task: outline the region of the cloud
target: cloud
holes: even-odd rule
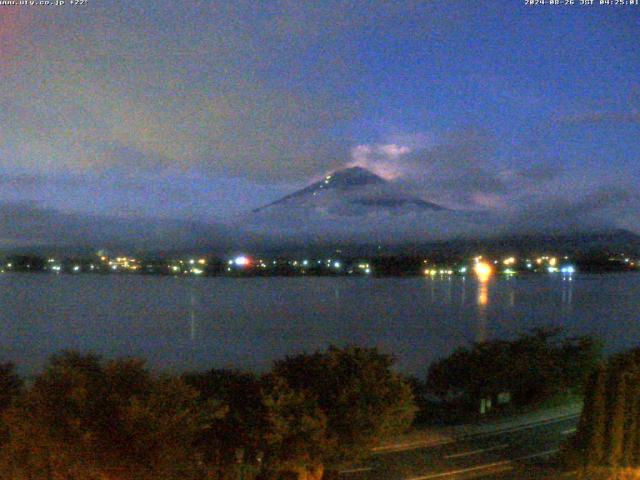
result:
[[[422,39],[434,32],[445,32],[463,18],[473,18],[472,12],[437,8],[429,2],[397,1],[371,6],[337,0],[321,2],[285,0],[256,6],[254,1],[214,1],[159,5],[151,9],[135,4],[124,7],[116,2],[93,2],[85,16],[71,9],[38,9],[29,29],[12,30],[9,37],[20,41],[20,65],[6,75],[0,95],[0,149],[7,153],[0,158],[0,166],[19,165],[33,172],[71,171],[81,173],[127,167],[136,154],[141,158],[141,167],[155,172],[166,168],[197,169],[204,175],[241,176],[262,181],[299,180],[344,164],[354,143],[347,132],[349,122],[365,118],[365,106],[372,93],[360,87],[370,68],[360,51],[361,35],[374,31],[379,38]]]
[[[44,179],[38,175],[23,174],[17,175],[8,175],[0,175],[0,188],[7,189],[32,189],[42,187]]]
[[[623,94],[621,99],[622,103],[616,105],[603,101],[597,108],[575,109],[578,111],[557,113],[552,116],[552,120],[558,123],[567,125],[600,124],[609,124],[613,125],[626,124],[640,124],[640,84],[632,83],[630,89]]]
[[[5,68],[14,66],[15,62],[19,60],[20,46],[19,39],[23,32],[28,28],[32,18],[32,13],[26,8],[9,8],[2,8],[2,16],[0,16],[0,65]]]
[[[596,111],[589,112],[586,112],[562,115],[558,115],[554,117],[555,121],[562,124],[572,125],[593,124],[622,124],[626,123],[631,124],[640,124],[640,112],[618,112]]]
[[[432,135],[420,135],[404,136],[409,140],[414,139],[413,148],[400,144],[382,144],[360,145],[351,150],[354,163],[379,173],[386,173],[385,178],[396,179],[419,194],[455,207],[484,205],[489,196],[495,197],[490,203],[496,203],[496,196],[507,192],[506,184],[501,177],[498,169],[493,167],[491,146],[488,137],[479,132],[468,131],[442,136],[436,141]]]
[[[352,148],[351,153],[352,160],[347,166],[351,167],[358,166],[367,169],[388,180],[392,180],[399,177],[404,174],[401,159],[411,152],[411,148],[405,145],[391,144],[375,144],[371,145],[363,144]]]
[[[466,130],[437,135],[432,133],[396,134],[393,138],[404,139],[407,143],[385,143],[363,144],[354,147],[351,152],[352,162],[348,165],[355,165],[370,169],[384,178],[398,182],[418,195],[430,200],[460,209],[507,209],[512,201],[531,189],[536,190],[557,178],[563,172],[562,168],[547,162],[531,160],[525,167],[515,166],[515,162],[508,168],[496,161],[497,151],[493,137],[485,132],[476,130]]]
[[[209,245],[213,247],[223,248],[239,244],[246,235],[238,231],[229,232],[227,228],[217,224],[149,218],[149,217],[124,218],[76,213],[68,213],[27,202],[0,204],[0,246],[7,248],[16,247],[34,247],[51,246],[75,248],[80,247],[89,247],[93,248],[106,247],[155,250],[165,248],[195,247]]]
[[[598,188],[594,191],[583,193],[573,198],[558,194],[554,197],[548,198],[538,198],[512,211],[510,216],[513,227],[518,231],[527,232],[590,231],[597,231],[618,228],[630,228],[640,233],[640,196],[634,188],[617,185],[610,185]]]
[[[640,196],[632,186],[610,186],[570,197],[559,194],[552,198],[544,196],[528,198],[528,202],[505,206],[494,203],[503,201],[503,197],[477,194],[476,203],[487,207],[482,210],[453,210],[433,211],[381,209],[367,209],[357,216],[306,208],[286,209],[262,219],[248,214],[226,225],[204,222],[155,218],[134,212],[128,217],[65,212],[58,209],[44,207],[32,202],[0,202],[0,248],[14,247],[35,248],[41,246],[108,248],[135,250],[185,249],[193,251],[200,249],[223,253],[239,248],[260,249],[299,241],[312,243],[343,242],[370,243],[374,242],[394,243],[467,238],[487,238],[528,234],[544,234],[585,233],[624,228],[640,233]]]
[[[196,169],[206,175],[243,176],[264,181],[312,175],[337,165],[348,156],[349,145],[334,134],[335,126],[352,118],[361,110],[357,96],[346,96],[336,89],[337,81],[349,82],[356,62],[348,61],[339,47],[316,55],[313,69],[300,68],[307,50],[323,39],[304,32],[331,26],[338,14],[323,8],[329,18],[315,20],[316,24],[292,28],[302,19],[314,20],[311,12],[294,8],[294,1],[273,12],[274,23],[259,19],[264,24],[258,34],[251,22],[255,12],[242,15],[243,7],[227,8],[221,1],[216,8],[208,7],[182,12],[202,27],[200,31],[178,21],[177,32],[158,27],[142,31],[136,25],[138,18],[100,6],[81,20],[64,15],[53,18],[46,15],[37,18],[38,41],[26,41],[21,53],[25,63],[9,74],[0,93],[0,148],[5,152],[0,161],[5,167],[18,165],[33,172],[88,172],[132,168],[156,172],[169,168]],[[55,42],[56,48],[41,48],[48,40]],[[303,78],[310,71],[315,76],[312,83]],[[154,13],[145,11],[144,16],[150,23]],[[283,84],[277,77],[292,79]],[[269,72],[276,65],[281,71]]]

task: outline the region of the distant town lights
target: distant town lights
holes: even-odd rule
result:
[[[512,265],[516,263],[516,261],[515,257],[510,257],[505,259],[504,259],[503,263],[505,264],[503,265]]]
[[[233,261],[233,263],[237,266],[244,267],[249,265],[250,264],[250,260],[248,257],[244,256],[237,256]]]
[[[474,271],[478,278],[482,282],[486,282],[491,276],[493,272],[493,268],[490,264],[486,262],[478,261],[474,267]]]

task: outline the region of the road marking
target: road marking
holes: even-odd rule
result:
[[[422,440],[411,442],[400,443],[372,448],[372,452],[375,454],[388,453],[394,453],[402,451],[423,448],[441,446],[456,443],[456,439],[452,438],[450,439],[434,441]]]
[[[469,437],[479,437],[496,435],[504,433],[511,433],[516,432],[522,430],[532,429],[541,426],[549,425],[555,423],[559,423],[581,416],[578,414],[573,414],[566,416],[560,417],[539,421],[535,423],[529,423],[514,427],[510,427],[503,430],[498,430],[491,432],[484,432],[477,434],[469,434]]]
[[[549,455],[558,452],[560,449],[553,449],[512,459],[500,461],[473,467],[446,472],[435,474],[431,474],[420,476],[410,477],[404,480],[427,480],[446,477],[466,473],[483,470],[490,468],[502,466],[510,465],[518,461],[531,459]]]
[[[363,467],[359,468],[356,468],[338,471],[339,475],[344,475],[349,474],[363,472],[370,471],[373,469],[370,467]]]
[[[561,477],[564,478],[572,477],[577,475],[577,471],[570,471],[572,472],[567,472],[562,474]]]
[[[562,431],[562,435],[568,435],[576,432],[577,430],[577,428],[573,428],[569,429]]]
[[[554,423],[558,423],[579,417],[581,414],[571,414],[563,416],[525,424],[513,427],[509,427],[504,429],[484,432],[479,432],[471,434],[459,434],[454,438],[449,438],[445,440],[434,441],[424,440],[400,443],[376,447],[372,448],[372,453],[377,454],[394,453],[398,452],[423,448],[429,448],[447,445],[471,438],[479,438],[498,435],[506,433],[513,433],[521,430],[532,429],[541,426],[549,425]]]
[[[502,444],[494,446],[487,448],[464,452],[453,454],[446,455],[443,457],[447,459],[454,458],[458,458],[477,454],[497,450],[506,448],[510,445],[506,444]]]

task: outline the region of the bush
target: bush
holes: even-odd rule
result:
[[[600,345],[589,337],[560,339],[561,329],[540,329],[511,341],[498,340],[474,344],[469,348],[459,348],[450,356],[433,364],[429,369],[427,377],[427,390],[444,401],[456,400],[470,407],[477,404],[481,398],[495,399],[500,392],[509,392],[514,404],[518,406],[541,402],[561,393],[569,391],[581,392],[587,376],[596,365],[600,357]]]
[[[383,438],[403,431],[411,425],[417,411],[410,385],[392,370],[393,358],[374,349],[350,347],[342,349],[331,347],[327,351],[309,355],[305,354],[287,358],[276,363],[272,375],[283,379],[294,391],[303,393],[306,397],[315,401],[327,421],[327,447],[324,461],[332,463],[338,463],[359,458],[364,455]]]
[[[4,415],[9,438],[2,451],[0,475],[13,480],[62,478],[83,480],[104,478],[143,479],[187,479],[196,477],[196,464],[192,440],[208,417],[217,415],[215,411],[204,411],[196,408],[196,392],[179,379],[152,377],[139,360],[119,360],[104,363],[98,356],[67,352],[53,357],[44,371]]]
[[[223,480],[280,479],[288,476],[300,480],[319,480],[325,477],[325,466],[353,460],[368,453],[383,437],[400,432],[411,424],[416,410],[409,384],[391,370],[393,358],[374,349],[348,348],[331,348],[325,352],[291,357],[276,363],[271,373],[261,377],[237,371],[219,370],[173,377],[152,375],[141,360],[131,359],[104,361],[96,355],[67,352],[52,357],[43,371],[28,388],[19,392],[20,384],[11,367],[0,370],[0,385],[11,386],[4,390],[7,406],[3,414],[4,442],[0,447],[0,479],[14,480],[64,478],[68,480],[178,480],[213,478]]]

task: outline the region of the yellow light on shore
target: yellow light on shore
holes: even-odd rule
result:
[[[483,262],[477,262],[474,267],[474,271],[478,278],[481,282],[485,282],[489,280],[489,279],[493,273],[493,267],[489,263]]]

